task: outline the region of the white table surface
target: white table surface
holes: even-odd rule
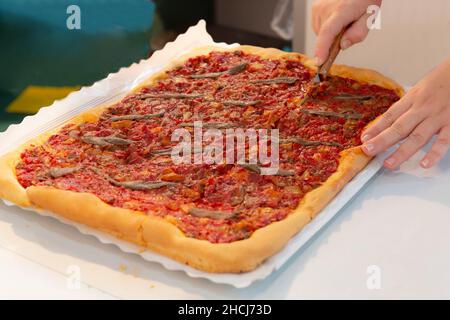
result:
[[[185,299],[296,299],[319,298],[450,298],[450,154],[437,167],[426,171],[417,167],[417,160],[425,153],[421,152],[395,172],[382,171],[321,231],[280,270],[265,280],[244,289],[236,289],[230,286],[213,284],[206,280],[188,278],[184,273],[167,271],[157,264],[146,262],[136,255],[127,254],[112,246],[102,244],[93,238],[80,234],[74,229],[49,218],[0,205],[0,298],[109,299],[114,298]],[[83,283],[79,289],[69,289],[66,268],[71,264],[80,265]],[[379,270],[381,289],[368,289],[367,282],[371,276],[366,270],[373,265]]]

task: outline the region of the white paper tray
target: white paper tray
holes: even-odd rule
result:
[[[55,127],[86,110],[101,104],[111,103],[119,99],[145,79],[165,66],[169,61],[180,56],[196,47],[207,45],[214,45],[222,47],[232,47],[238,44],[228,45],[221,43],[215,43],[207,32],[205,22],[201,20],[197,25],[190,28],[173,42],[166,45],[164,49],[157,52],[150,58],[122,69],[89,87],[85,87],[62,100],[57,101],[49,107],[42,108],[36,115],[27,117],[19,124],[10,126],[5,132],[0,134],[0,155],[5,153],[32,138]],[[143,252],[139,247],[88,227],[65,219],[46,211],[38,211],[43,215],[52,217],[66,224],[76,227],[81,233],[94,236],[103,243],[115,245],[125,252],[138,254],[145,260],[159,263],[169,270],[183,271],[189,276],[195,278],[205,278],[215,283],[232,285],[237,288],[244,288],[259,280],[263,279],[282,267],[284,263],[335,216],[377,172],[382,166],[381,158],[376,158],[343,189],[313,221],[306,226],[296,236],[291,239],[283,250],[270,258],[253,271],[242,274],[214,274],[203,272],[182,264],[158,254],[147,251]],[[3,201],[9,206],[13,206],[13,204]]]

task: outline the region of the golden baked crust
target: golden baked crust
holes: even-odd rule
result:
[[[338,169],[321,186],[306,194],[295,210],[284,219],[257,230],[248,239],[227,243],[214,243],[187,237],[175,226],[166,220],[139,212],[110,206],[92,194],[61,190],[50,187],[38,187],[34,186],[24,189],[17,180],[15,173],[16,166],[20,161],[20,155],[28,146],[42,144],[53,133],[61,128],[57,128],[30,141],[16,150],[0,158],[0,197],[21,206],[48,210],[70,220],[84,224],[156,252],[170,257],[178,261],[208,272],[235,273],[253,270],[266,259],[282,249],[291,238],[316,216],[355,175],[365,167],[370,160],[358,146],[341,152]],[[267,49],[250,46],[243,46],[225,50],[219,47],[210,46],[197,49],[178,59],[143,83],[142,86],[150,84],[166,76],[165,71],[180,65],[190,57],[209,53],[211,51],[222,51],[239,50],[271,59],[297,59],[312,69],[315,69],[311,60],[302,54],[285,52],[275,49]],[[403,89],[398,84],[374,71],[338,65],[332,67],[331,74],[344,77],[394,90],[399,96],[403,96]],[[69,121],[71,123],[95,122],[101,113],[107,106],[99,106]]]

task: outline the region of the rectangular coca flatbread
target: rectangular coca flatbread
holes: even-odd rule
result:
[[[48,210],[60,216],[110,234],[204,271],[220,273],[238,273],[252,270],[278,251],[322,210],[327,204],[371,159],[361,151],[360,134],[364,128],[381,115],[403,95],[403,89],[393,81],[374,71],[338,65],[333,66],[326,81],[312,88],[310,82],[316,71],[310,59],[301,54],[241,45],[231,50],[214,47],[202,47],[172,63],[114,105],[97,107],[72,119],[58,128],[42,135],[0,158],[0,197],[21,206]],[[278,130],[278,139],[270,142],[272,146],[278,144],[279,160],[277,172],[264,175],[265,163],[195,163],[192,159],[205,155],[207,141],[190,150],[184,161],[173,161],[174,150],[178,144],[174,139],[174,132],[195,133],[195,122],[225,138],[235,129]],[[244,154],[251,151],[249,142],[245,145]]]

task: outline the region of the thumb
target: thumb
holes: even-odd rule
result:
[[[353,45],[363,41],[367,37],[369,30],[367,26],[367,20],[371,15],[365,14],[352,24],[349,28],[344,34],[341,41],[341,48],[346,49]]]

